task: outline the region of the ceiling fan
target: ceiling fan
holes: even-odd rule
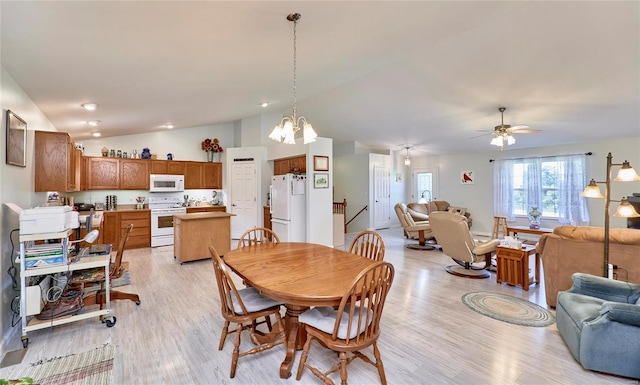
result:
[[[493,131],[470,138],[471,139],[487,135],[492,134],[492,139],[490,144],[498,146],[503,149],[505,142],[508,145],[514,144],[516,140],[513,136],[514,133],[538,133],[542,130],[531,129],[526,125],[520,125],[512,126],[504,123],[504,112],[507,107],[499,107],[499,111],[501,112],[501,124],[495,127]],[[479,132],[486,131],[488,130],[477,130]]]

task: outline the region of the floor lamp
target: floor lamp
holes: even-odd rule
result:
[[[624,182],[640,180],[640,178],[635,171],[626,160],[622,163],[612,163],[612,154],[608,153],[607,159],[606,178],[606,182],[598,182],[592,179],[589,184],[579,196],[590,198],[604,198],[605,206],[604,231],[604,262],[603,277],[609,277],[609,240],[610,218],[610,202],[619,202],[620,204],[614,216],[619,217],[640,217],[632,205],[628,201],[624,196],[620,201],[610,199],[611,177],[611,172],[612,166],[622,166],[617,175],[614,181],[620,181]],[[605,192],[604,197],[601,193],[597,183],[605,184]]]

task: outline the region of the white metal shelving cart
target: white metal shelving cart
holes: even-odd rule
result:
[[[29,340],[26,333],[33,331],[99,316],[108,327],[114,326],[116,322],[116,317],[110,314],[110,283],[109,279],[110,255],[93,256],[81,257],[78,261],[70,263],[68,258],[69,242],[68,237],[72,232],[72,228],[61,232],[34,234],[20,234],[20,273],[21,287],[20,310],[22,325],[22,338],[23,347],[27,348]],[[48,320],[38,320],[34,314],[27,315],[27,282],[34,277],[94,268],[103,267],[105,271],[105,284],[104,288],[106,300],[104,308],[90,311],[82,310],[77,314],[64,316]],[[60,240],[59,244],[62,249],[62,254],[66,263],[27,268],[25,255],[29,247],[33,245],[34,241],[56,239]]]

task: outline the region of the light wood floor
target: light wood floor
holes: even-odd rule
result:
[[[475,280],[452,276],[443,269],[453,262],[439,251],[414,251],[405,247],[410,241],[401,237],[401,229],[381,230],[386,246],[385,260],[392,262],[396,269],[396,276],[382,317],[382,333],[379,342],[389,384],[629,384],[637,381],[586,371],[575,361],[559,335],[555,324],[546,328],[523,327],[494,320],[469,310],[459,299],[469,291],[494,291],[523,298],[546,307],[543,287],[532,286],[529,292],[506,285],[497,285],[494,273],[490,279]],[[126,251],[123,257],[129,262],[132,285],[120,288],[141,295],[142,305],[126,301],[115,302],[113,308],[118,323],[111,329],[94,319],[29,333],[30,343],[24,362],[85,351],[109,343],[117,345],[112,384],[322,384],[309,371],[305,372],[300,382],[295,381],[299,353],[294,366],[294,375],[286,381],[278,377],[279,364],[284,356],[284,346],[279,346],[267,352],[239,359],[237,377],[228,379],[233,337],[229,337],[223,351],[217,350],[222,323],[211,260],[197,261],[181,265],[173,259],[172,247]],[[356,359],[349,367],[349,384],[379,384],[376,369]],[[309,362],[331,365],[337,357],[313,343]],[[16,350],[22,347],[17,333],[8,350]],[[243,335],[244,347],[252,346],[247,335]]]

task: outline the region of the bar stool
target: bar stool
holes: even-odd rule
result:
[[[499,235],[500,231],[502,233],[502,237],[504,237],[508,235],[507,226],[507,221],[506,217],[502,216],[494,216],[494,224],[491,239],[499,239]]]

